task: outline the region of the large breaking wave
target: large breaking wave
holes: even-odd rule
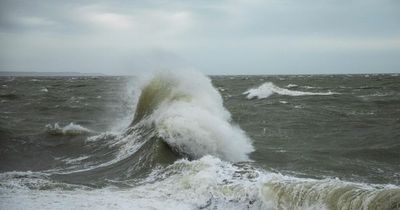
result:
[[[84,157],[85,164],[76,164],[58,171],[59,174],[91,173],[95,171],[95,177],[103,177],[111,171],[129,171],[127,177],[133,177],[146,171],[148,172],[160,163],[169,164],[180,158],[197,159],[205,155],[212,155],[223,160],[235,162],[249,160],[248,154],[254,150],[250,139],[246,136],[245,132],[232,122],[230,114],[223,106],[223,102],[219,93],[212,85],[210,79],[196,72],[187,72],[180,74],[173,74],[169,72],[161,72],[150,77],[141,82],[139,94],[135,108],[133,120],[126,129],[118,133],[102,133],[86,139],[86,146],[94,147],[96,152],[88,157],[82,155],[75,157],[68,157],[62,161],[67,162]],[[71,124],[61,129],[57,123],[55,126],[47,125],[47,130],[50,134],[57,133],[69,133],[71,125],[75,128],[77,125]]]
[[[250,140],[240,128],[232,123],[230,114],[223,106],[223,102],[221,97],[215,88],[211,85],[211,81],[207,78],[195,72],[191,72],[182,75],[163,73],[159,73],[144,86],[137,105],[133,125],[140,124],[147,129],[154,128],[156,135],[169,145],[173,150],[181,155],[196,159],[208,154],[230,161],[239,161],[248,160],[248,154],[254,150]]]

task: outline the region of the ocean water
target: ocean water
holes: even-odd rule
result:
[[[400,209],[400,75],[308,75],[286,76],[205,76],[195,72],[166,72],[142,77],[0,77],[0,209]]]

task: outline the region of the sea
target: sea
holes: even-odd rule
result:
[[[400,209],[400,74],[314,75],[236,75],[208,76],[192,71],[165,71],[138,76],[106,76],[0,77],[0,209],[97,209],[278,209],[341,209],[390,210]]]

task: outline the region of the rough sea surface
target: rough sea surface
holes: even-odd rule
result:
[[[308,75],[286,76],[204,76],[195,72],[168,72],[140,77],[0,77],[0,209],[400,209],[400,78],[399,74],[373,75]]]

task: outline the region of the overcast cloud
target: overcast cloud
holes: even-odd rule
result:
[[[0,0],[0,71],[59,71],[95,72],[109,74],[136,74],[144,71],[161,69],[192,68],[208,74],[287,74],[310,73],[400,73],[400,1],[394,0],[209,0],[179,1],[175,0],[137,1],[64,1],[44,0],[38,1]]]

